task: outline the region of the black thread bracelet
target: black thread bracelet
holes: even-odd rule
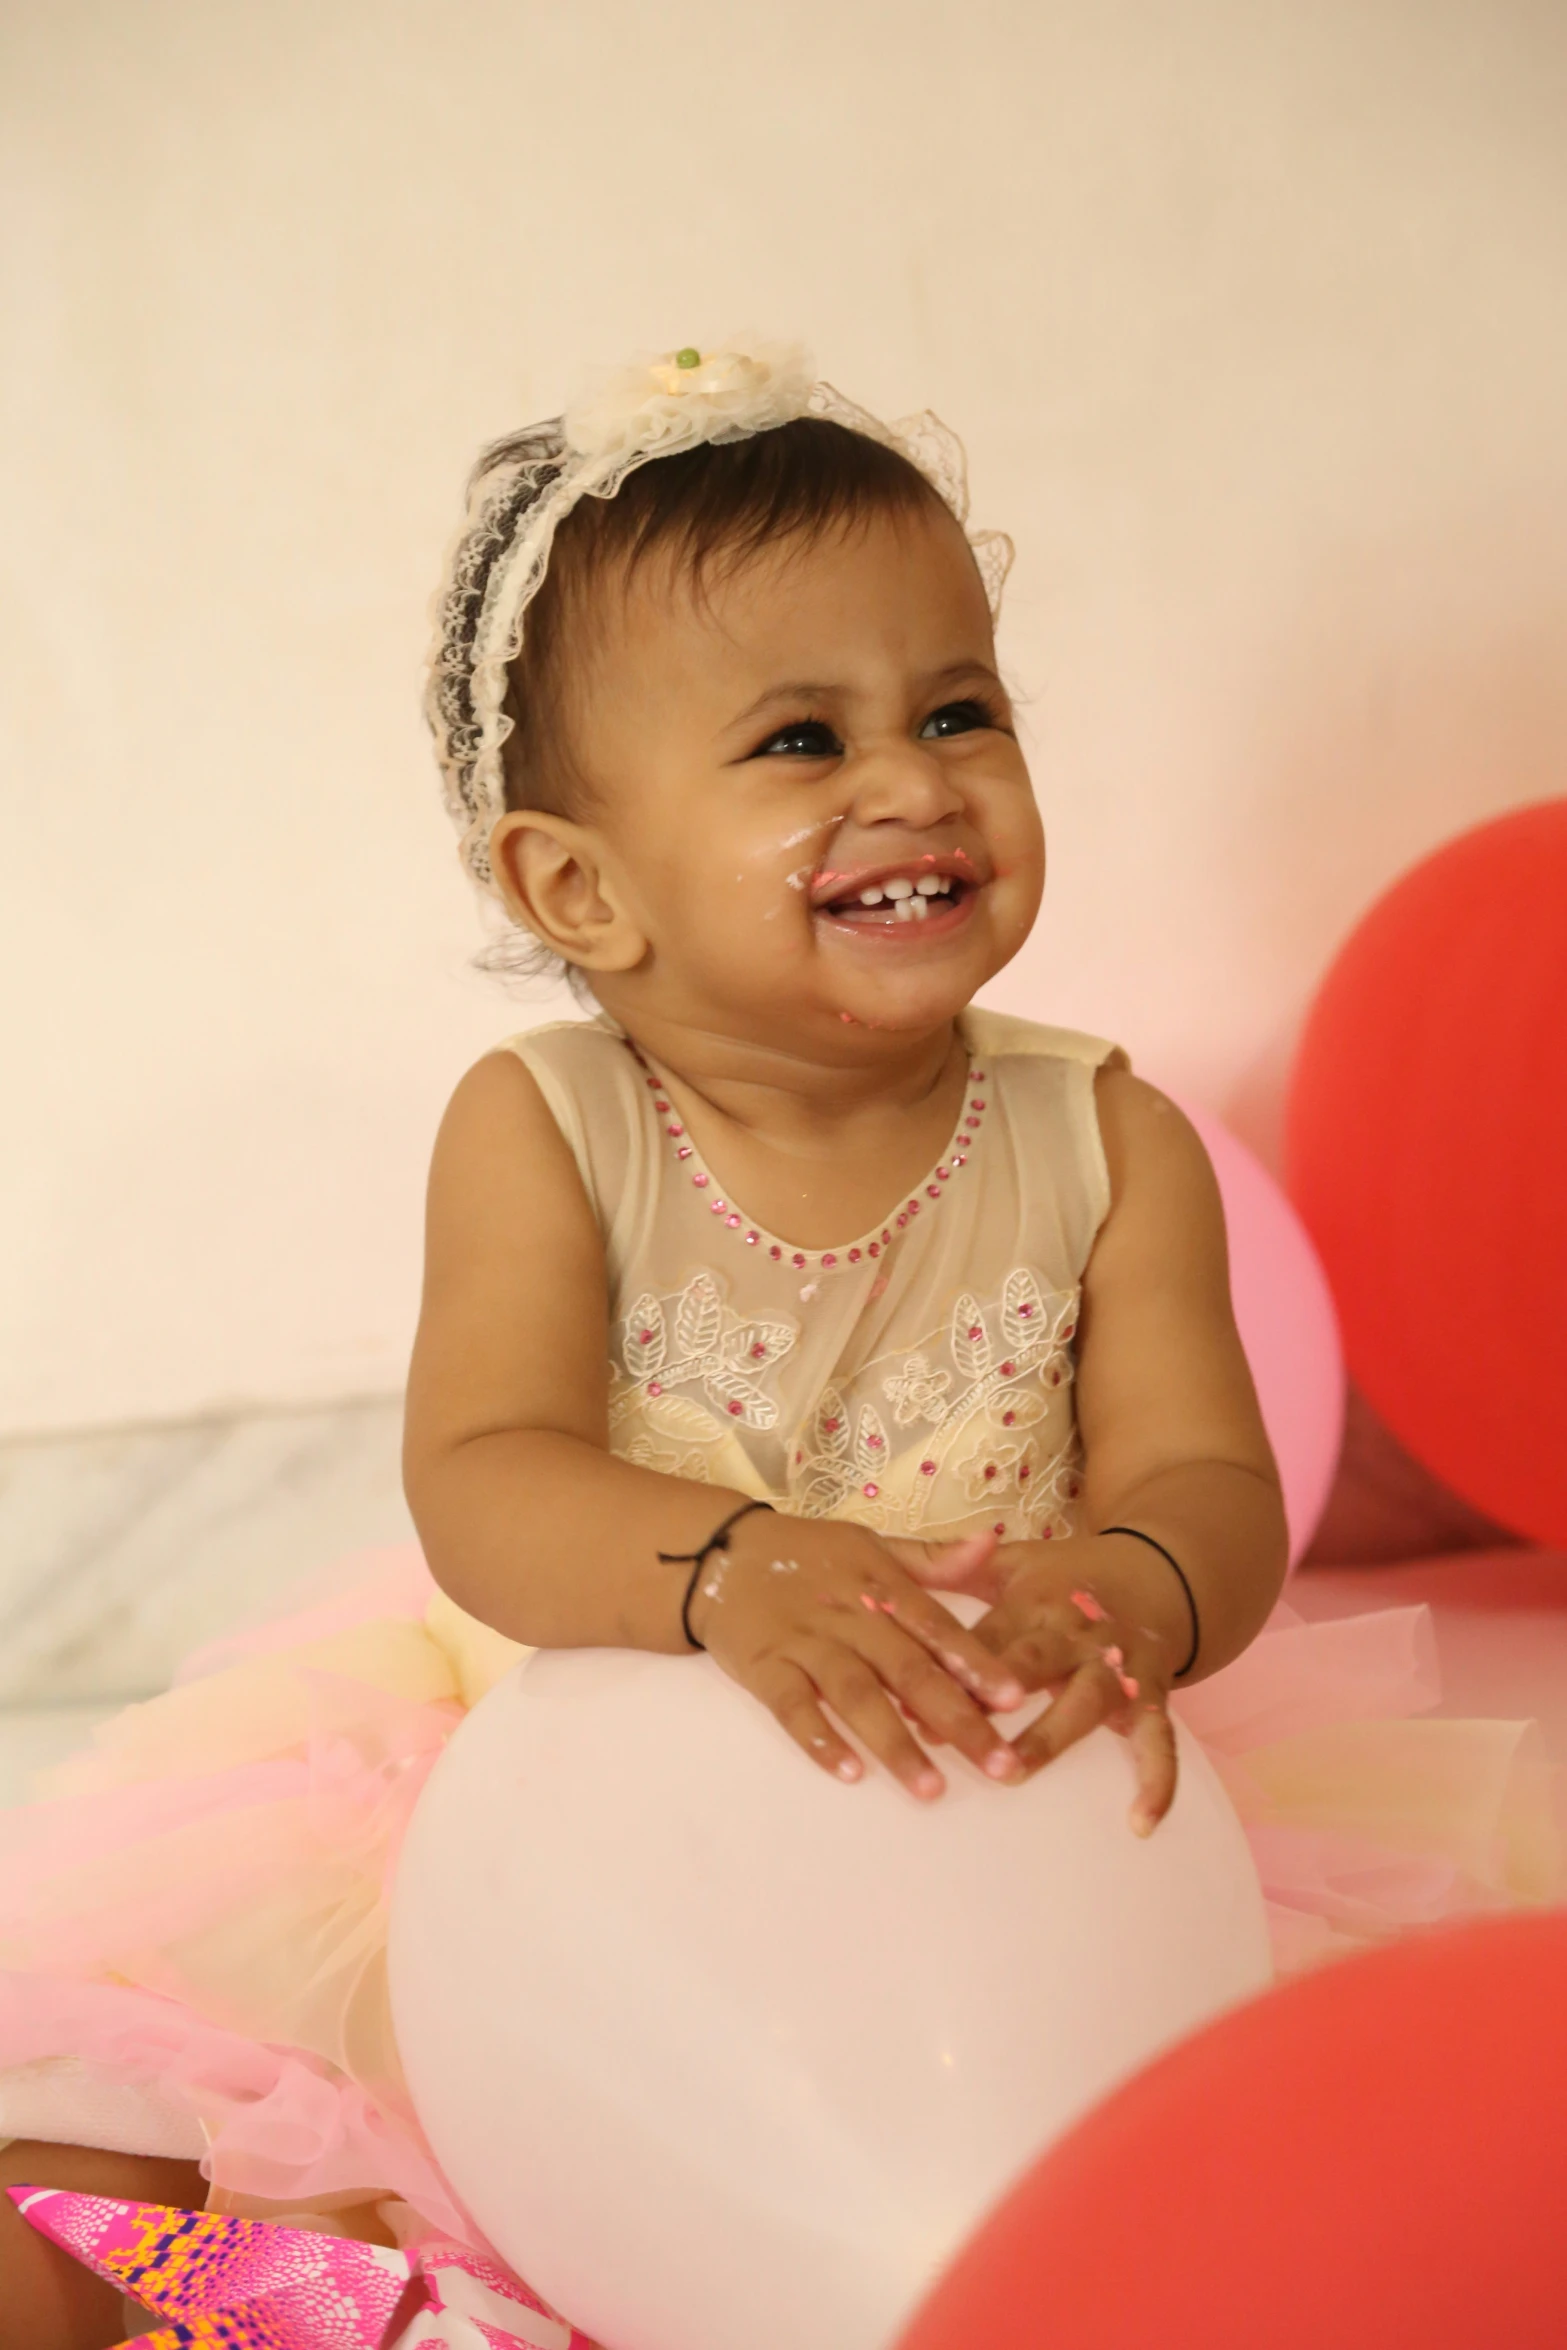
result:
[[[1136,1539],[1152,1548],[1163,1557],[1176,1575],[1185,1596],[1191,1618],[1192,1638],[1188,1657],[1172,1678],[1179,1680],[1191,1672],[1198,1658],[1201,1638],[1200,1618],[1193,1590],[1186,1574],[1172,1553],[1157,1539],[1138,1529],[1123,1525],[1113,1525],[1099,1530],[1100,1535],[1121,1534]]]
[[[753,1499],[745,1502],[726,1517],[697,1551],[684,1554],[655,1553],[661,1563],[689,1563],[692,1569],[682,1601],[680,1614],[682,1629],[690,1647],[705,1653],[705,1645],[692,1631],[688,1612],[698,1580],[709,1556],[716,1551],[729,1551],[731,1530],[746,1516],[757,1511],[773,1511],[773,1504]]]

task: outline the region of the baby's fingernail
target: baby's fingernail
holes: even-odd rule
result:
[[[928,1770],[917,1774],[914,1783],[915,1792],[924,1800],[930,1800],[940,1795],[944,1790],[945,1782],[939,1773],[933,1770]]]
[[[1011,1707],[1021,1703],[1026,1693],[1020,1682],[1009,1679],[998,1685],[995,1692],[995,1703],[1003,1707]]]
[[[862,1767],[858,1759],[851,1755],[846,1755],[836,1764],[836,1775],[842,1780],[849,1782],[858,1780],[862,1774]]]
[[[1130,1815],[1130,1823],[1133,1833],[1144,1840],[1151,1835],[1157,1823],[1157,1815],[1139,1805]]]
[[[1010,1778],[1018,1775],[1022,1768],[1019,1758],[1009,1746],[1002,1745],[987,1756],[984,1766],[986,1774],[996,1779]]]

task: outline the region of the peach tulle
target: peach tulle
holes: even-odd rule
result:
[[[369,1561],[361,1582],[331,1603],[194,1657],[171,1692],[116,1716],[90,1748],[47,1777],[39,1801],[0,1820],[0,2131],[21,2108],[32,2136],[85,2137],[103,2100],[123,2092],[163,2119],[140,2150],[201,2149],[216,2201],[231,2209],[326,2211],[383,2196],[409,2204],[420,2225],[483,2249],[426,2148],[405,2092],[390,2023],[385,1976],[386,1892],[404,1828],[423,1780],[464,1709],[518,1652],[493,1636],[459,1637],[415,1551]],[[1529,1725],[1422,1720],[1439,1697],[1430,1615],[1417,1607],[1308,1626],[1283,1607],[1244,1658],[1175,1702],[1219,1769],[1251,1837],[1284,1967],[1467,1911],[1550,1897],[1558,1882],[1548,1779],[1538,1735]]]

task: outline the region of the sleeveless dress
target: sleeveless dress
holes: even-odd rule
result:
[[[125,1710],[0,1827],[0,2133],[205,2159],[214,2209],[258,2216],[326,2215],[377,2200],[407,2241],[433,2234],[483,2249],[429,2152],[402,2083],[384,1983],[386,1897],[401,1835],[425,1777],[462,1713],[526,1652],[453,1607],[412,1549],[366,1559],[359,1583],[313,1611],[197,1655],[168,1694]],[[963,1108],[943,1157],[880,1224],[830,1250],[803,1251],[752,1222],[701,1161],[653,1068],[608,1020],[564,1023],[512,1039],[569,1142],[603,1234],[611,1302],[611,1449],[646,1466],[772,1501],[780,1510],[929,1538],[993,1526],[1010,1538],[1061,1539],[1072,1532],[1080,1466],[1073,1406],[1074,1339],[1083,1272],[1110,1199],[1093,1083],[1116,1049],[1104,1041],[972,1010],[962,1028],[971,1061]],[[1430,1616],[1419,1607],[1306,1626],[1284,1605],[1243,1658],[1174,1701],[1217,1765],[1250,1833],[1284,1968],[1462,1912],[1551,1897],[1557,1872],[1544,1753],[1530,1725],[1419,1720],[1439,1699]]]

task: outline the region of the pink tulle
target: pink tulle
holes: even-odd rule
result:
[[[24,2077],[31,2115],[60,2074],[57,2125],[28,2135],[82,2135],[93,2092],[134,2088],[202,2146],[217,2202],[296,2212],[391,2196],[411,2206],[419,2224],[484,2251],[424,2143],[404,2088],[385,2000],[386,1887],[418,1788],[462,1713],[457,1667],[422,1620],[433,1588],[417,1551],[378,1555],[352,1587],[321,1607],[202,1653],[165,1697],[129,1709],[54,1777],[43,1801],[0,1821],[0,2112]],[[1439,1690],[1430,1612],[1415,1606],[1308,1625],[1284,1607],[1243,1658],[1175,1702],[1224,1779],[1251,1838],[1285,1968],[1456,1914],[1550,1895],[1559,1883],[1546,1774],[1534,1734],[1522,1725],[1430,1721]]]
[[[301,2050],[274,2047],[221,2030],[181,2004],[108,1984],[0,1975],[0,2045],[7,2068],[76,2058],[114,2081],[148,2087],[197,2118],[208,2149],[203,2167],[233,2193],[289,2208],[332,2210],[378,2195],[402,2199],[434,2230],[479,2249],[483,2242],[451,2193],[416,2127]]]

